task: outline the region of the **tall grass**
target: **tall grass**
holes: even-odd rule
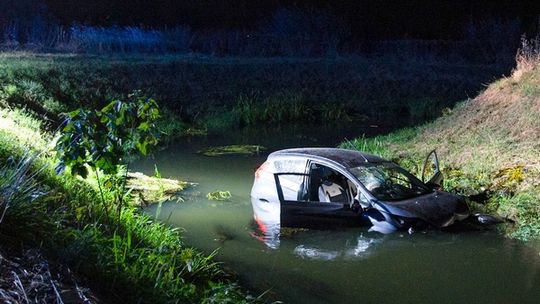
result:
[[[340,144],[340,148],[358,150],[367,153],[382,157],[387,157],[390,155],[385,148],[382,140],[377,137],[373,138],[366,138],[363,134],[363,136],[356,138],[352,140],[347,140]]]
[[[267,98],[261,101],[256,97],[251,97],[243,95],[238,98],[236,105],[235,105],[232,110],[239,120],[241,125],[255,125],[259,123],[270,123],[308,121],[313,120],[314,116],[314,110],[301,95],[291,95],[287,96]]]
[[[516,55],[516,67],[514,73],[522,74],[522,73],[530,71],[534,68],[538,66],[538,62],[540,62],[540,35],[532,39],[528,39],[524,36],[522,36],[521,41],[521,47],[518,51]]]
[[[5,161],[4,165],[0,167],[0,226],[5,217],[10,217],[14,213],[20,212],[25,209],[31,207],[30,204],[45,194],[36,180],[36,176],[40,169],[32,168],[33,163],[36,155],[27,155],[19,160],[15,158],[10,158]]]
[[[368,117],[359,113],[356,106],[337,102],[326,102],[317,103],[309,100],[301,94],[290,94],[281,95],[264,98],[257,96],[240,95],[237,99],[236,104],[230,109],[223,107],[208,114],[202,116],[199,123],[206,129],[212,132],[223,131],[245,127],[253,127],[302,124],[311,125],[330,125],[338,123],[363,123]]]

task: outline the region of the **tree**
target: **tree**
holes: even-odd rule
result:
[[[159,116],[159,107],[153,99],[144,97],[137,92],[128,95],[128,101],[113,100],[101,110],[89,111],[82,108],[67,114],[64,127],[56,144],[56,150],[60,161],[56,172],[62,172],[67,168],[71,169],[71,174],[87,178],[90,168],[95,173],[102,200],[102,204],[108,218],[109,212],[104,196],[103,188],[113,193],[118,215],[120,216],[124,201],[126,180],[130,160],[137,154],[147,155],[157,145],[159,136],[155,124]]]

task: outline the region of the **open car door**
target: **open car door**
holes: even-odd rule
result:
[[[443,182],[443,176],[440,170],[438,157],[436,151],[434,150],[429,153],[424,162],[422,172],[422,182],[431,187],[435,189],[441,189]]]
[[[339,218],[355,218],[356,214],[350,209],[350,204],[348,201],[338,202],[322,202],[315,200],[309,192],[313,182],[310,174],[296,173],[274,173],[276,188],[280,204],[280,218],[281,226],[288,226],[292,227],[299,226],[316,226],[328,224]]]

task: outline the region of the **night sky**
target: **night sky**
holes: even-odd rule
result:
[[[532,33],[536,31],[540,12],[540,1],[525,1],[447,0],[437,1],[415,0],[369,0],[347,1],[342,0],[328,1],[305,0],[301,1],[275,0],[209,0],[187,1],[163,0],[133,0],[129,1],[113,0],[96,0],[92,1],[70,0],[44,0],[47,4],[50,12],[64,23],[69,24],[74,22],[97,25],[137,25],[151,27],[168,27],[178,25],[187,25],[196,30],[236,29],[245,30],[256,29],[273,15],[276,9],[285,7],[307,11],[322,11],[335,16],[349,25],[353,35],[359,38],[368,38],[375,37],[379,39],[406,38],[433,39],[450,39],[461,36],[468,23],[472,21],[481,22],[488,19],[502,21],[519,20],[522,32]]]

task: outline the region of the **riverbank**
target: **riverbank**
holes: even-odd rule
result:
[[[342,143],[342,147],[366,151],[392,159],[414,172],[419,173],[424,159],[431,149],[436,149],[442,164],[442,170],[445,176],[444,189],[468,196],[470,205],[476,210],[495,213],[514,222],[514,225],[507,225],[503,228],[506,235],[524,240],[540,237],[540,58],[538,50],[522,50],[517,57],[517,65],[511,76],[495,81],[476,97],[460,104],[451,110],[446,111],[445,115],[431,123],[372,138],[359,138]]]
[[[20,110],[1,109],[0,115],[0,210],[3,215],[0,222],[3,255],[6,248],[21,248],[17,250],[9,250],[14,256],[4,256],[3,263],[17,257],[17,252],[22,255],[27,249],[38,250],[40,256],[46,257],[47,263],[63,265],[79,277],[83,286],[88,286],[101,302],[177,302],[194,303],[231,301],[236,302],[251,302],[254,298],[247,297],[212,258],[185,244],[179,230],[155,222],[134,207],[126,207],[119,218],[104,212],[96,189],[84,180],[78,179],[66,174],[57,175],[54,169],[57,161],[50,145],[53,135],[45,130],[43,122]],[[6,287],[15,290],[19,287],[14,285]],[[113,198],[108,192],[104,197]]]
[[[511,67],[498,65],[458,64],[435,59],[422,61],[391,57],[348,57],[331,59],[287,58],[218,58],[199,55],[140,56],[99,56],[62,54],[2,53],[0,57],[0,98],[11,105],[27,107],[54,122],[56,114],[82,106],[88,108],[99,108],[112,99],[121,98],[135,90],[141,90],[143,94],[159,101],[164,114],[161,129],[169,135],[205,130],[211,132],[231,128],[271,124],[313,122],[385,122],[396,128],[437,118],[442,110],[480,91],[484,83],[488,83],[508,72]]]

